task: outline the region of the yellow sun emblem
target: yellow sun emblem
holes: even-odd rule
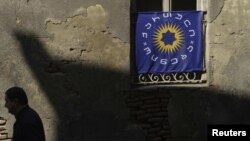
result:
[[[166,23],[168,24],[163,24],[160,26],[158,28],[155,32],[153,36],[155,37],[153,38],[155,46],[162,52],[168,53],[172,53],[178,50],[182,45],[184,41],[184,36],[182,31],[181,28],[176,25],[172,23]]]

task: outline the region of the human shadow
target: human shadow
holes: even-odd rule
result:
[[[97,141],[101,140],[118,141],[138,141],[143,139],[143,136],[138,136],[140,131],[136,131],[126,130],[128,125],[125,101],[121,90],[126,87],[129,78],[128,74],[97,67],[94,65],[84,65],[81,63],[76,61],[61,59],[55,59],[45,50],[45,46],[34,33],[19,31],[14,31],[13,35],[20,44],[21,50],[26,62],[45,93],[55,110],[58,117],[57,132],[57,141],[72,141],[76,140]],[[137,135],[135,136],[135,131]]]

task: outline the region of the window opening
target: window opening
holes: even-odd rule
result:
[[[170,11],[185,11],[192,10],[196,10],[196,0],[170,0],[170,6],[171,4]]]
[[[135,2],[133,3],[137,3],[134,6],[135,11],[132,12],[142,12],[157,11],[162,11],[162,7],[163,3],[162,0],[131,0]]]

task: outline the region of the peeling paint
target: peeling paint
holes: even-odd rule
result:
[[[48,42],[52,54],[55,53],[54,55],[58,57],[63,56],[67,61],[70,58],[74,60],[81,59],[79,60],[89,61],[94,64],[99,64],[102,66],[109,66],[114,69],[119,70],[123,69],[128,70],[129,66],[129,45],[120,40],[118,37],[114,37],[110,32],[106,26],[107,14],[101,5],[97,5],[95,6],[91,6],[86,9],[87,13],[87,16],[79,15],[70,17],[62,21],[59,20],[49,19],[46,20],[46,28],[47,32],[53,35],[51,42]],[[85,11],[85,8],[81,7],[75,11]],[[101,60],[98,58],[102,58]]]

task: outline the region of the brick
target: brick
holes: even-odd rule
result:
[[[169,94],[165,94],[161,93],[163,94],[158,94],[157,97],[164,99],[169,99],[173,96]]]
[[[138,116],[138,115],[142,115],[146,114],[146,111],[142,110],[135,110],[130,112],[132,116],[133,115]]]
[[[151,117],[150,116],[149,114],[145,114],[143,115],[137,116],[136,119],[141,120],[146,120]]]
[[[158,132],[163,128],[159,127],[153,127],[155,128],[151,128],[146,131],[150,133],[151,132]]]
[[[163,106],[161,104],[157,103],[155,104],[145,104],[142,106],[141,107],[142,109],[155,108],[161,108]]]
[[[149,124],[141,124],[140,127],[144,128],[142,129],[147,129],[151,128],[151,125]]]
[[[171,131],[169,130],[161,130],[161,131],[156,134],[159,135],[167,135],[171,134]]]
[[[146,104],[151,104],[154,103],[152,104],[156,103],[160,103],[162,101],[159,99],[150,99],[148,100],[147,100],[142,101]]]
[[[143,102],[141,101],[137,101],[139,102],[135,102],[127,103],[128,108],[129,107],[137,107],[143,104]]]
[[[163,117],[168,116],[168,113],[166,112],[160,112],[156,113],[151,114],[155,117]]]
[[[151,109],[146,109],[147,112],[152,113],[161,112],[162,109],[160,108],[149,108]]]
[[[151,99],[152,100],[156,98],[154,95],[145,95],[147,96],[143,96],[142,95],[141,100],[147,100]]]
[[[162,138],[160,137],[157,137],[149,139],[149,141],[162,141]]]
[[[154,138],[158,136],[156,133],[150,132],[152,133],[147,133],[146,137],[149,139],[150,139]]]
[[[160,122],[164,120],[164,118],[158,117],[156,118],[151,118],[147,120],[150,122]]]

